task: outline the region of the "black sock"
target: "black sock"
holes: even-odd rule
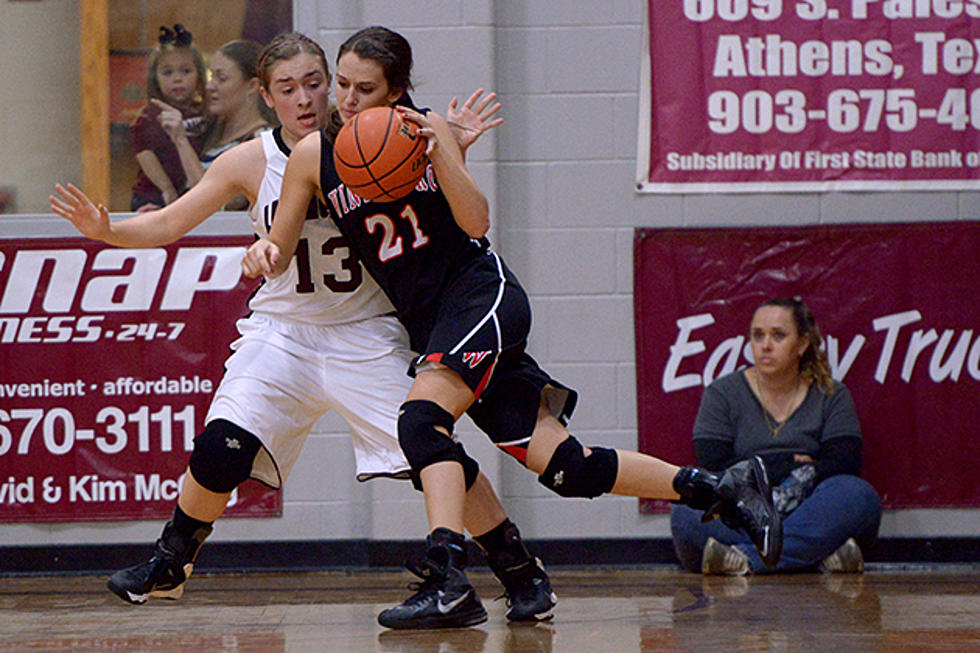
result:
[[[174,529],[178,534],[184,538],[189,539],[193,538],[198,531],[203,528],[209,529],[214,522],[205,522],[189,516],[178,506],[175,507],[172,521]]]
[[[494,551],[504,549],[509,542],[507,536],[509,531],[513,531],[519,540],[519,533],[516,526],[507,517],[502,522],[492,529],[483,534],[473,538],[485,551]]]
[[[441,564],[449,564],[460,570],[465,569],[468,563],[468,557],[466,547],[465,535],[440,526],[432,531],[427,538],[428,555],[439,560]],[[447,555],[448,559],[442,560],[442,555]],[[444,554],[438,552],[437,550],[443,550]]]
[[[500,560],[505,566],[510,567],[530,559],[530,555],[524,545],[518,527],[506,517],[499,525],[480,536],[475,536],[474,539],[486,553],[488,560],[492,563]]]

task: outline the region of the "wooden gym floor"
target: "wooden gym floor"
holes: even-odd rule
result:
[[[127,605],[106,590],[103,577],[62,577],[0,578],[0,651],[229,651],[261,653],[331,651],[347,653],[384,652],[546,653],[672,651],[831,651],[835,653],[923,651],[980,652],[980,565],[891,566],[874,565],[863,575],[788,575],[741,578],[703,577],[665,566],[635,568],[550,570],[560,600],[553,622],[533,625],[507,625],[503,601],[493,601],[500,588],[485,570],[469,573],[489,612],[489,621],[475,628],[437,631],[385,631],[374,621],[378,611],[407,597],[408,573],[369,571],[194,576],[180,601],[153,600],[142,606]]]

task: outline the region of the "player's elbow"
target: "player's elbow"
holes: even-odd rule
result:
[[[467,218],[463,227],[467,234],[472,238],[481,238],[487,234],[490,228],[489,206],[485,197],[481,193],[467,213]]]
[[[489,214],[484,212],[481,216],[473,216],[473,218],[467,221],[463,228],[467,235],[475,239],[481,238],[488,233],[490,227]]]

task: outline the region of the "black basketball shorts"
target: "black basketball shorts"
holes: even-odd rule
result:
[[[498,255],[491,251],[454,280],[443,294],[438,313],[427,340],[426,351],[412,362],[411,374],[429,362],[438,363],[458,373],[476,396],[476,400],[467,413],[495,444],[522,462],[526,459],[526,447],[535,426],[542,397],[553,414],[564,423],[571,416],[578,394],[551,378],[525,350],[531,322],[530,304],[523,288]]]

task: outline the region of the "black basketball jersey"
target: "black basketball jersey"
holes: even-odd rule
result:
[[[333,141],[321,130],[320,187],[340,231],[394,306],[399,317],[411,336],[413,349],[423,350],[434,321],[443,290],[456,274],[470,263],[486,255],[488,244],[486,238],[472,239],[455,221],[448,201],[440,189],[431,164],[419,184],[406,196],[393,202],[374,202],[363,200],[344,186],[336,172],[333,160]]]

